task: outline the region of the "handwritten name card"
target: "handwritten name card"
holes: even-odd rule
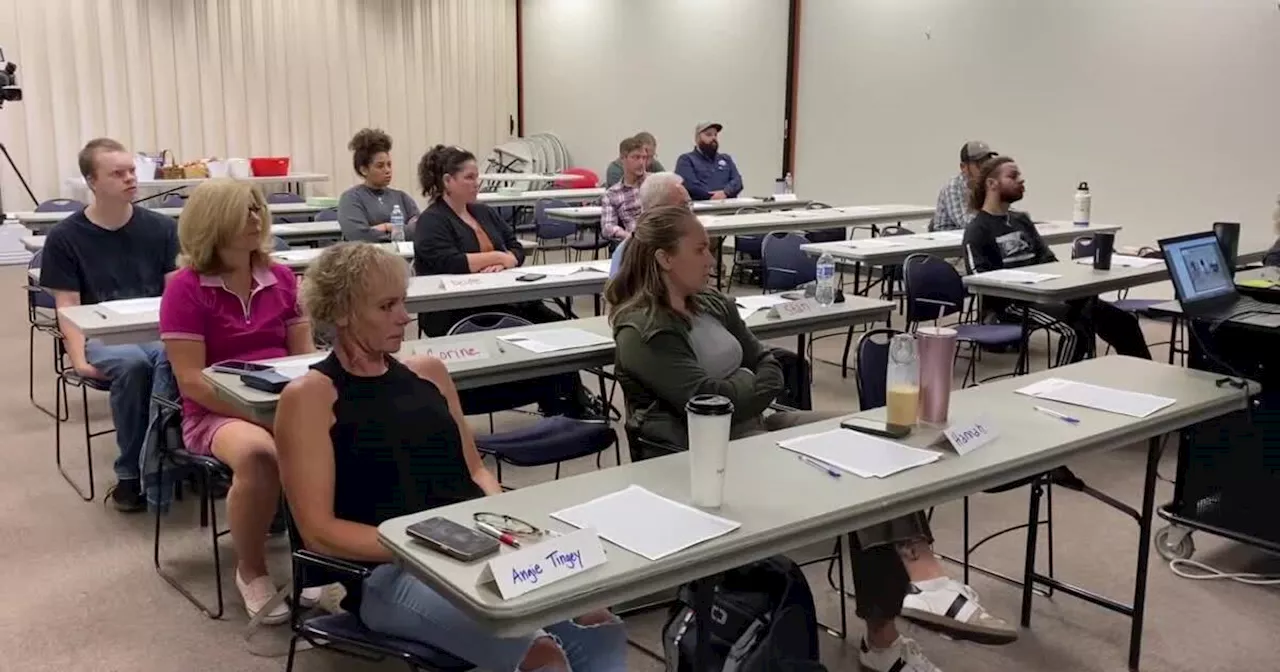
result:
[[[584,528],[563,536],[553,537],[540,543],[515,550],[506,549],[498,556],[490,560],[480,576],[480,583],[495,582],[503,599],[511,599],[603,564],[607,559],[598,535],[594,529]]]

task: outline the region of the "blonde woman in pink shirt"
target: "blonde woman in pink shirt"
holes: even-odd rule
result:
[[[277,592],[266,566],[265,541],[279,501],[280,486],[275,443],[269,429],[257,424],[219,397],[201,372],[208,366],[228,360],[252,361],[314,352],[311,324],[299,309],[296,278],[287,267],[273,263],[269,257],[271,217],[261,190],[249,183],[220,178],[202,184],[192,191],[178,222],[179,268],[165,288],[160,308],[159,331],[183,400],[183,440],[189,453],[213,456],[230,467],[234,476],[227,497],[228,518],[237,558],[236,584],[252,619]],[[282,623],[288,619],[288,607],[282,603],[263,616],[264,623]],[[313,590],[303,597],[315,601],[320,590]]]

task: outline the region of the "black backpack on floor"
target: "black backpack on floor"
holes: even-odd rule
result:
[[[680,603],[672,608],[662,633],[667,672],[819,672],[825,669],[818,662],[819,657],[816,613],[813,597],[804,575],[796,563],[783,556],[773,557],[727,571],[716,585],[711,612],[710,640],[713,662],[704,666],[695,666],[696,633],[701,624],[694,618],[692,587],[683,585],[679,592]]]

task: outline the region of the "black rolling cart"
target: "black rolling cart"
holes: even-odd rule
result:
[[[1179,436],[1173,500],[1157,509],[1157,514],[1170,524],[1155,531],[1153,539],[1157,553],[1166,560],[1191,558],[1195,551],[1192,532],[1209,533],[1280,554],[1280,493],[1280,329],[1250,325],[1246,317],[1219,325],[1211,331],[1207,323],[1186,324],[1189,367],[1223,374],[1225,386],[1233,383],[1241,375],[1262,383],[1262,392],[1254,396],[1249,410],[1241,411],[1184,429]]]

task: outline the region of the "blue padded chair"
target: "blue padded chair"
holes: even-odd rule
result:
[[[338,212],[337,208],[327,208],[316,213],[313,221],[338,221]]]
[[[300,195],[289,192],[274,192],[266,195],[266,199],[268,206],[272,205],[289,204],[300,204],[305,203],[305,199]],[[307,217],[294,215],[288,216],[280,216],[278,215],[273,217],[273,223],[296,223],[307,221]]]
[[[808,238],[798,233],[772,232],[763,238],[761,246],[762,288],[764,292],[790,290],[816,280],[816,258],[801,250],[801,246],[809,242]]]
[[[87,394],[89,389],[110,393],[110,382],[98,379],[81,377],[67,362],[65,344],[59,334],[55,342],[55,371],[58,388],[55,392],[55,409],[53,415],[55,422],[55,462],[60,473],[84,501],[92,501],[95,497],[95,489],[92,452],[92,439],[115,432],[114,426],[106,429],[95,430],[91,427],[87,410]],[[62,462],[62,434],[63,424],[69,421],[69,403],[68,386],[80,389],[81,393],[84,441],[87,470],[87,488],[77,484],[64,468]]]
[[[63,199],[50,199],[42,202],[37,205],[35,212],[73,212],[85,208],[86,204],[80,201],[73,199]]]
[[[728,276],[727,291],[732,288],[733,282],[737,279],[745,282],[751,273],[761,271],[762,265],[762,257],[763,236],[757,235],[740,235],[734,237],[734,253]],[[762,213],[767,212],[764,208],[747,206],[736,210],[735,215]],[[717,257],[717,272],[720,267],[720,261]]]
[[[1160,299],[1127,299],[1129,289],[1119,291],[1117,300],[1108,302],[1119,309],[1136,316],[1161,321],[1168,321],[1172,324],[1170,340],[1151,344],[1152,345],[1170,345],[1169,362],[1172,365],[1175,354],[1179,352],[1182,345],[1182,334],[1179,320],[1151,313],[1152,307],[1165,302]],[[1095,248],[1094,236],[1081,236],[1073,240],[1071,251],[1071,259],[1090,258],[1094,256]],[[1160,257],[1158,250],[1149,250],[1154,257]],[[1108,344],[1105,353],[1109,354],[1112,347]],[[1139,256],[1147,256],[1140,250]]]
[[[565,262],[580,260],[584,252],[590,252],[593,259],[598,258],[600,250],[608,248],[610,243],[596,234],[589,238],[582,237],[580,229],[576,223],[550,219],[546,214],[546,209],[571,207],[567,202],[556,199],[541,199],[534,206],[534,228],[535,238],[539,245],[535,254],[541,251],[544,264],[546,261],[546,252],[550,250],[565,250]],[[547,245],[544,241],[550,241],[552,245]],[[572,250],[573,259],[569,259]]]
[[[24,286],[27,298],[29,329],[29,399],[33,406],[50,417],[54,417],[54,413],[34,399],[34,339],[37,332],[48,334],[55,340],[59,338],[55,301],[52,295],[41,287],[38,280]],[[42,262],[43,249],[38,249],[33,254],[28,264],[28,271],[39,270]],[[54,364],[53,369],[57,371],[57,349],[56,344],[53,349]],[[60,394],[61,386],[55,377],[54,391],[56,395]],[[63,398],[61,408],[65,411],[67,402]]]
[[[847,239],[847,230],[845,226],[834,228],[827,228],[818,230],[808,231],[803,235],[812,243],[820,243],[841,241]],[[829,204],[815,201],[808,204],[804,209],[809,210],[827,209],[831,207]]]
[[[219,530],[215,502],[216,494],[229,488],[233,476],[231,469],[214,457],[192,454],[187,451],[182,436],[182,412],[180,400],[153,396],[152,403],[157,408],[158,416],[153,422],[151,429],[159,432],[156,442],[159,468],[156,477],[158,484],[176,483],[183,477],[193,474],[198,475],[201,498],[200,505],[200,526],[209,530],[213,561],[213,572],[215,587],[214,606],[205,603],[198,598],[174,576],[165,569],[161,560],[161,518],[165,512],[161,506],[154,506],[155,519],[153,543],[153,564],[157,574],[208,617],[219,620],[224,612],[224,603],[219,538],[229,534],[229,529]]]
[[[292,607],[290,622],[292,632],[285,671],[292,672],[300,638],[318,649],[325,649],[353,657],[378,660],[390,658],[399,660],[411,670],[429,672],[463,672],[473,669],[473,665],[432,646],[375,632],[366,627],[354,613],[326,614],[308,617],[299,606],[302,589],[341,582],[360,583],[373,571],[359,564],[307,550],[286,503],[281,502],[291,549],[292,575]]]
[[[164,208],[182,208],[185,204],[185,197],[180,194],[175,193],[164,196],[157,207]]]
[[[611,264],[608,278],[612,279],[616,275],[619,269],[622,257],[623,251],[627,243],[624,239],[616,248],[611,256]]]
[[[951,316],[963,312],[967,294],[961,276],[951,264],[942,259],[926,254],[912,254],[904,260],[903,271],[906,299],[906,312],[907,328],[912,330],[922,323]],[[996,347],[1013,345],[1024,347],[1021,325],[1012,324],[979,324],[962,322],[953,327],[957,332],[959,341],[969,348],[969,362],[962,380],[962,386],[967,386],[971,379],[976,384],[976,365],[979,346]]]
[[[273,251],[286,251],[290,249],[289,244],[285,240],[278,236],[272,235],[272,247]]]
[[[561,462],[596,454],[598,466],[601,454],[611,446],[615,447],[617,463],[621,463],[620,446],[616,432],[606,421],[585,421],[558,416],[541,418],[531,426],[510,431],[476,436],[477,447],[482,454],[495,457],[497,479],[502,482],[502,464],[506,462],[516,466],[527,467],[555,464],[555,478],[559,479]],[[448,331],[449,335],[473,333],[497,329],[532,326],[529,321],[514,315],[494,312],[476,314],[459,321]],[[536,402],[531,393],[542,393],[539,389],[531,387],[513,388],[522,391],[521,395],[503,394],[503,386],[486,387],[484,409],[475,409],[472,404],[464,405],[467,413],[491,413],[501,410],[509,410]]]

